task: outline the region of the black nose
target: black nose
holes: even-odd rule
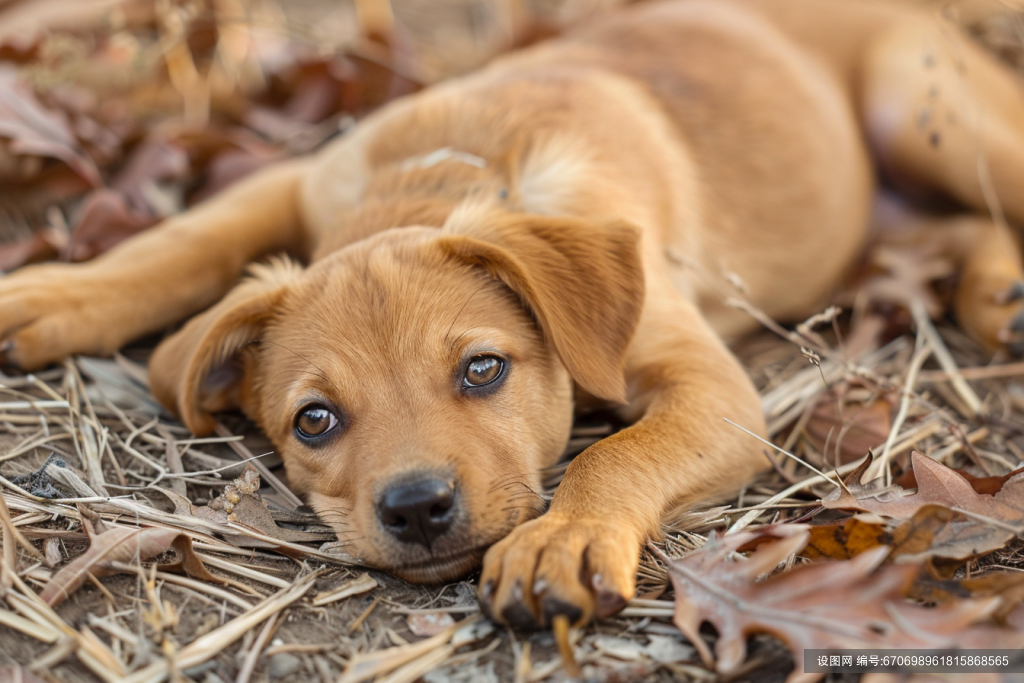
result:
[[[435,478],[423,478],[394,485],[384,491],[378,504],[378,516],[383,527],[398,540],[409,543],[416,543],[430,548],[434,540],[444,534],[451,526],[456,514],[456,491],[454,483]]]

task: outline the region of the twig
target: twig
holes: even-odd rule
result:
[[[889,462],[892,447],[906,417],[914,391],[917,373],[931,352],[930,345],[925,335],[921,332],[917,338],[915,355],[912,360],[903,389],[900,406],[897,416],[892,425],[881,455],[871,466],[869,478],[876,478],[884,474],[886,487],[891,485],[891,471],[889,467]]]
[[[722,418],[728,423],[747,433],[773,449],[788,457],[819,475],[823,479],[837,488],[842,488],[841,485],[810,464],[800,458],[776,445],[753,432],[733,422],[727,418]]]
[[[157,423],[155,427],[160,436],[164,438],[166,442],[165,447],[165,454],[169,475],[185,475],[180,453],[175,438],[164,425]],[[171,478],[168,483],[171,490],[180,496],[187,497],[186,483],[180,477]]]
[[[967,383],[954,359],[932,323],[928,314],[920,300],[915,298],[911,302],[911,311],[918,329],[923,333],[931,347],[936,359],[949,378],[954,389],[975,416],[981,411],[982,403],[972,387]]]
[[[806,490],[819,481],[819,477],[815,475],[796,483],[779,493],[766,500],[757,507],[762,509],[753,509],[734,523],[725,533],[729,534],[737,532],[747,527],[762,514],[766,508],[773,506],[796,493]],[[854,470],[860,465],[860,461],[855,461],[833,470],[830,474],[838,477]]]
[[[271,635],[274,631],[280,614],[280,612],[274,614],[267,620],[246,656],[242,666],[236,678],[236,683],[248,683],[260,655]]]

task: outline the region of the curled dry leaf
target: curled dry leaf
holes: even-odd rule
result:
[[[178,530],[158,527],[137,527],[115,526],[109,529],[92,513],[81,507],[83,526],[89,535],[90,547],[85,553],[56,573],[45,586],[41,594],[42,599],[52,606],[59,604],[82,585],[90,575],[97,577],[118,573],[113,564],[146,560],[173,549],[179,557],[178,566],[191,576],[206,581],[222,583],[207,570],[192,548],[191,538]]]
[[[337,537],[333,532],[325,530],[312,531],[289,529],[280,526],[276,523],[274,514],[257,494],[260,484],[259,474],[253,468],[248,468],[226,488],[223,495],[215,499],[208,506],[195,506],[187,498],[165,489],[158,489],[175,504],[175,514],[200,519],[224,527],[220,534],[225,540],[239,547],[280,549],[279,545],[256,536],[245,534],[244,530],[251,530],[260,536],[268,537],[289,543],[334,541]],[[312,522],[312,517],[285,513],[282,521],[295,522]]]
[[[822,675],[802,673],[802,650],[809,648],[937,648],[982,641],[1001,631],[971,625],[986,617],[996,607],[999,599],[965,600],[930,609],[906,603],[904,593],[918,569],[914,565],[878,567],[890,552],[885,546],[868,550],[850,560],[808,564],[758,582],[758,577],[774,571],[784,560],[804,547],[810,536],[805,525],[788,525],[712,539],[707,545],[681,559],[668,561],[668,569],[676,591],[675,623],[698,649],[705,662],[725,675],[739,668],[746,656],[746,639],[756,633],[772,634],[790,646],[797,667],[788,681],[816,680]],[[745,560],[729,561],[736,550],[764,535],[778,539],[771,543],[763,543]],[[714,656],[698,631],[703,622],[711,623],[719,633]]]

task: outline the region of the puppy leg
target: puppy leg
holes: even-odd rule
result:
[[[308,161],[282,163],[242,182],[212,200],[122,244],[93,261],[83,264],[46,264],[28,267],[0,279],[0,336],[7,359],[31,370],[74,353],[108,354],[135,338],[162,328],[204,308],[221,298],[240,276],[247,262],[276,251],[305,251],[308,247],[300,218],[298,188]]]
[[[941,21],[916,17],[889,27],[866,50],[862,99],[868,136],[882,162],[895,176],[947,194],[984,214],[1024,225],[1024,88],[1016,76],[967,39],[957,27]],[[961,282],[955,302],[957,316],[967,333],[993,349],[1003,346],[1017,355],[1024,353],[1024,340],[1018,327],[1024,328],[1021,295],[1021,254],[1013,235],[987,218],[957,219],[971,236],[963,246]]]
[[[951,23],[916,15],[894,22],[870,43],[864,54],[860,98],[867,135],[881,163],[898,177],[948,195],[984,213],[1003,211],[1010,220],[1024,225],[1024,86],[1015,74],[984,52]]]
[[[523,629],[545,625],[556,615],[565,614],[576,624],[619,611],[633,594],[641,544],[658,533],[660,518],[674,506],[719,496],[737,488],[769,464],[757,442],[722,419],[726,417],[754,431],[763,433],[764,425],[758,397],[745,372],[692,305],[674,296],[648,296],[640,326],[628,353],[627,370],[633,409],[641,418],[630,427],[598,443],[579,455],[570,465],[546,515],[522,525],[488,551],[479,587],[482,606],[495,618]]]
[[[1024,272],[1018,240],[1005,227],[997,225],[987,218],[967,219],[973,227],[971,245],[964,251],[959,283],[954,302],[957,319],[966,333],[993,350],[1004,347],[1017,356],[1024,355]]]
[[[952,305],[960,326],[973,338],[993,351],[1005,347],[1018,355],[1024,354],[1024,268],[1019,242],[1009,229],[989,219],[974,215],[930,215],[916,211],[889,197],[883,195],[876,204],[874,218],[875,240],[879,248],[909,254],[911,259],[924,263],[935,263],[941,269],[948,265],[960,274]]]

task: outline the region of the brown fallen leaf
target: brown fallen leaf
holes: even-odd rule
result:
[[[71,238],[66,250],[67,261],[84,261],[102,253],[135,234],[152,226],[159,222],[160,218],[154,215],[141,213],[129,206],[125,196],[114,190],[103,188],[91,192],[79,208]]]
[[[918,510],[911,519],[904,522],[893,532],[894,555],[898,555],[897,562],[926,562],[931,573],[938,578],[950,578],[966,561],[983,556],[1004,546],[1016,536],[1013,531],[981,522],[950,509],[939,505],[926,505]]]
[[[175,514],[197,518],[224,527],[220,534],[227,542],[240,547],[281,549],[278,544],[241,532],[233,526],[251,530],[259,535],[290,543],[335,541],[336,535],[331,531],[308,531],[284,528],[276,524],[275,515],[283,522],[318,524],[315,516],[298,513],[272,512],[258,495],[261,480],[258,473],[249,466],[242,475],[226,486],[223,496],[214,499],[208,506],[195,506],[186,498],[166,489],[157,488],[175,504]]]
[[[1008,481],[1018,474],[1024,473],[1024,468],[1020,468],[1004,475],[977,477],[961,469],[952,470],[968,481],[972,488],[979,494],[994,495],[999,492]],[[917,488],[918,484],[913,468],[905,471],[894,483],[905,489],[912,488]]]
[[[55,258],[60,253],[46,231],[39,231],[24,239],[0,245],[0,271],[8,272],[23,265]]]
[[[0,155],[22,155],[54,158],[62,161],[93,185],[99,185],[101,181],[99,172],[94,163],[81,150],[75,137],[61,114],[47,109],[42,105],[29,88],[20,83],[16,68],[8,64],[0,64],[0,136],[8,139],[7,144],[0,148]]]
[[[859,476],[847,478],[844,490],[833,492],[820,501],[825,508],[856,509],[871,512],[903,522],[893,533],[894,556],[898,556],[897,562],[925,562],[935,577],[951,577],[964,561],[983,556],[1004,546],[1020,532],[1024,521],[1024,473],[1016,471],[1001,477],[973,478],[969,480],[960,473],[915,451],[912,455],[912,470],[919,489],[915,493],[898,486],[883,488],[874,482],[859,484]],[[979,488],[985,491],[994,490],[995,494],[978,493]]]
[[[190,537],[177,530],[159,527],[130,527],[116,526],[108,528],[95,514],[83,507],[79,507],[82,517],[82,524],[90,538],[90,547],[85,553],[56,573],[45,585],[41,594],[42,599],[52,606],[59,604],[82,585],[91,576],[97,577],[118,573],[113,564],[149,559],[172,549],[178,554],[179,564],[189,575],[201,580],[219,583],[223,583],[208,571],[193,551]]]
[[[911,518],[924,505],[939,505],[1006,528],[1024,521],[1024,473],[1010,478],[995,495],[978,494],[965,478],[950,468],[914,450],[910,458],[919,490],[912,492],[898,486],[882,487],[880,478],[864,485],[852,477],[842,489],[835,490],[821,500],[822,506],[832,509],[856,509],[903,520]]]
[[[891,426],[891,403],[879,397],[866,403],[847,403],[845,398],[830,392],[817,405],[810,416],[805,427],[805,433],[811,442],[827,461],[835,465],[842,465],[860,458],[871,449],[885,443]],[[841,410],[838,402],[844,403]],[[835,462],[837,454],[839,462]]]
[[[892,537],[883,524],[865,522],[854,517],[825,524],[814,525],[809,528],[809,542],[800,554],[809,559],[849,559],[881,545],[887,545],[892,541]]]
[[[811,535],[804,525],[786,525],[713,539],[704,547],[679,560],[666,560],[676,593],[675,623],[697,648],[706,664],[725,675],[739,668],[746,656],[746,639],[754,633],[770,633],[790,646],[797,667],[787,681],[814,681],[822,675],[802,673],[802,651],[808,648],[932,648],[968,645],[997,637],[1014,638],[995,629],[974,625],[993,611],[999,599],[964,600],[931,609],[907,603],[903,595],[918,569],[912,565],[879,567],[890,552],[886,547],[873,548],[848,561],[828,561],[804,565],[759,582],[758,577],[771,572],[789,556],[802,550]],[[745,560],[729,561],[734,552],[761,534],[779,539],[762,545]],[[718,663],[698,630],[703,622],[710,622],[720,634],[714,650]]]

